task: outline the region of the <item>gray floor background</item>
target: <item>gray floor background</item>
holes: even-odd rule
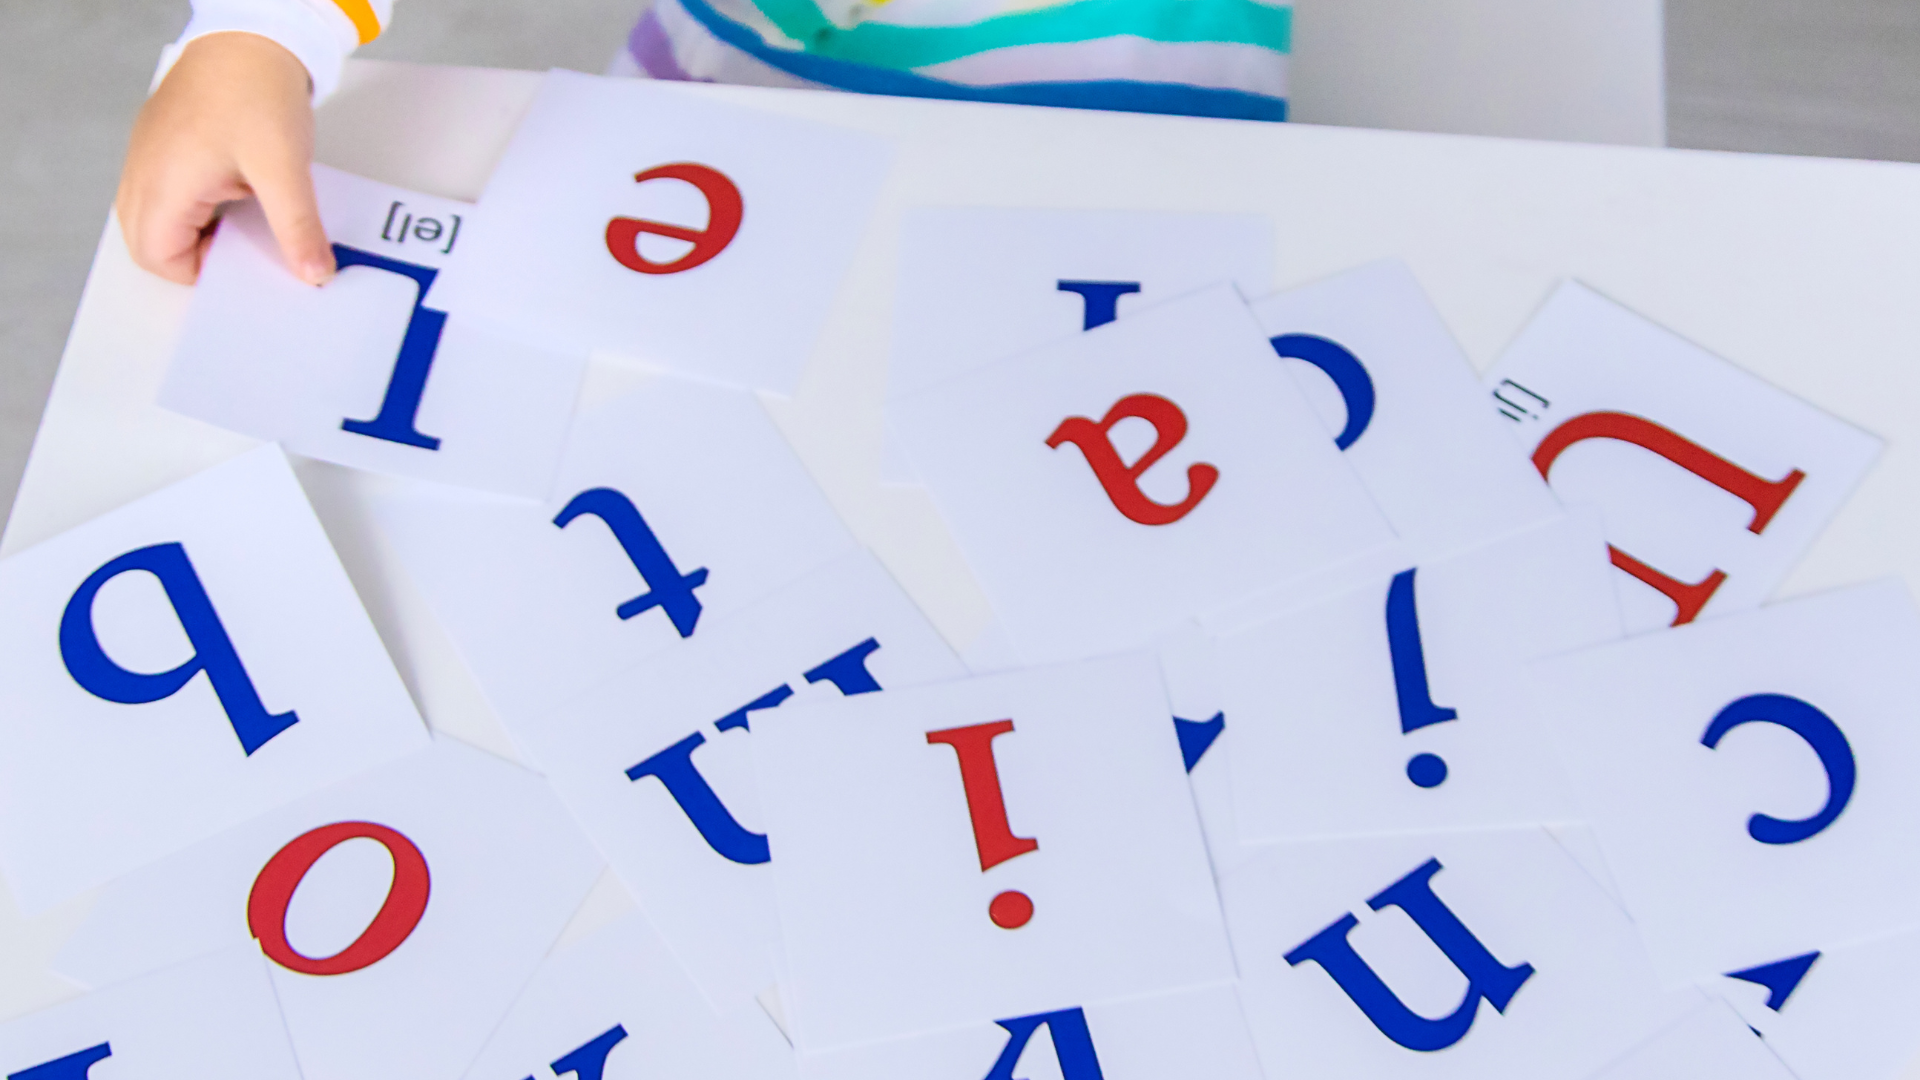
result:
[[[157,52],[185,23],[189,0],[0,0],[0,366],[0,509],[10,505],[117,179],[127,131],[145,93]],[[1667,0],[1668,140],[1676,146],[1920,161],[1920,3],[1915,0]],[[644,0],[546,0],[538,5],[495,0],[407,0],[404,17],[364,54],[395,59],[531,68],[563,66],[592,71],[601,69]]]

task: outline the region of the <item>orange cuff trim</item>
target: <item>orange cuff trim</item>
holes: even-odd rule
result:
[[[367,0],[333,0],[352,22],[358,34],[360,44],[365,44],[374,40],[381,32],[380,23]]]

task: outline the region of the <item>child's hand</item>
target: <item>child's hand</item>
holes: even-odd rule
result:
[[[115,204],[126,241],[136,264],[167,279],[189,284],[195,281],[220,203],[253,195],[258,198],[290,269],[309,284],[320,285],[334,275],[335,263],[318,214],[311,178],[313,123],[308,72],[299,60],[282,46],[260,35],[234,32],[208,35],[191,41],[135,122]]]

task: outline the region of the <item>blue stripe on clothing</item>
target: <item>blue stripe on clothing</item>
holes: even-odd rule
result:
[[[1288,105],[1285,100],[1245,91],[1167,83],[1118,80],[1046,82],[975,86],[804,53],[769,45],[753,30],[722,15],[705,0],[678,0],[681,6],[715,38],[786,74],[834,88],[862,93],[1009,104],[1039,105],[1245,120],[1284,121]]]

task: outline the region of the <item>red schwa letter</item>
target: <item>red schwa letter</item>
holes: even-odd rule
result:
[[[389,827],[367,822],[339,822],[314,829],[289,842],[269,860],[256,879],[247,904],[248,927],[267,957],[287,969],[308,975],[338,975],[360,970],[385,958],[409,937],[425,912],[430,892],[430,874],[422,853],[407,837]],[[285,921],[293,894],[313,865],[326,853],[345,841],[358,838],[373,839],[386,848],[393,862],[393,876],[387,897],[369,925],[350,945],[331,957],[313,959],[296,951],[286,938]]]
[[[1144,525],[1167,525],[1182,519],[1205,498],[1219,478],[1219,470],[1211,464],[1197,463],[1188,467],[1189,495],[1174,505],[1160,504],[1144,494],[1138,486],[1139,477],[1183,440],[1189,423],[1177,404],[1154,394],[1134,394],[1119,400],[1098,423],[1077,415],[1062,422],[1047,440],[1048,447],[1057,449],[1064,441],[1077,445],[1116,508],[1129,519]],[[1124,464],[1110,439],[1110,429],[1124,418],[1143,418],[1155,426],[1156,443],[1131,466]]]
[[[946,744],[952,747],[957,757],[982,871],[1038,848],[1037,839],[1014,837],[1007,817],[991,741],[997,736],[1014,730],[1013,720],[1007,719],[993,722],[926,733],[927,744]]]
[[[1779,481],[1769,481],[1725,460],[1666,428],[1638,416],[1616,412],[1592,412],[1567,420],[1548,434],[1537,446],[1532,459],[1544,479],[1554,463],[1568,448],[1579,442],[1600,437],[1630,443],[1656,454],[1745,501],[1754,511],[1748,530],[1760,535],[1806,475],[1797,468]],[[1699,583],[1681,582],[1610,545],[1612,564],[1666,595],[1678,608],[1672,625],[1681,625],[1696,618],[1727,575],[1718,568]]]
[[[728,177],[707,166],[690,163],[675,163],[652,168],[636,174],[635,181],[641,183],[656,179],[682,180],[699,190],[709,206],[708,223],[703,231],[643,219],[616,217],[608,223],[605,234],[608,250],[621,265],[642,274],[663,275],[686,271],[710,261],[728,246],[737,233],[743,217],[743,199],[738,189]],[[694,245],[684,256],[668,262],[653,262],[639,252],[638,237],[645,232],[688,242]]]

